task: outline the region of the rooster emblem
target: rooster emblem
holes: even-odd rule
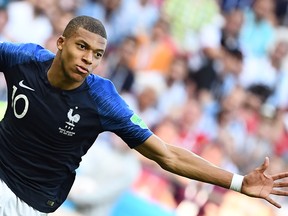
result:
[[[77,123],[80,119],[80,115],[78,114],[74,114],[73,116],[73,112],[74,110],[70,108],[67,114],[67,116],[69,120],[70,121],[66,122],[70,127],[71,125],[72,130],[73,129],[75,125],[74,123]],[[76,108],[77,110],[77,107]]]

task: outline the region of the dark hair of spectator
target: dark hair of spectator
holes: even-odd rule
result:
[[[250,86],[247,89],[248,92],[253,94],[258,97],[261,101],[263,104],[271,94],[272,93],[272,89],[269,87],[265,85],[261,84],[254,84]]]

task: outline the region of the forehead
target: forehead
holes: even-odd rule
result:
[[[75,31],[75,32],[69,39],[73,40],[74,42],[79,41],[80,43],[80,41],[84,42],[92,48],[90,49],[99,50],[97,49],[105,50],[107,45],[107,40],[103,37],[98,34],[91,32],[81,27]]]

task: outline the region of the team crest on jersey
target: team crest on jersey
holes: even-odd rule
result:
[[[134,124],[139,126],[144,129],[147,129],[148,128],[144,121],[136,114],[133,114],[131,118],[130,119]]]
[[[60,133],[68,136],[72,136],[75,135],[74,128],[79,121],[80,119],[80,115],[75,112],[73,112],[79,108],[77,107],[75,107],[75,110],[71,108],[69,110],[67,113],[68,122],[67,120],[65,123],[65,127],[63,128],[59,127],[59,131]]]

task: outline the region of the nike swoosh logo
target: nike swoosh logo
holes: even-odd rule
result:
[[[28,86],[27,87],[24,83],[23,84],[24,80],[22,80],[19,82],[19,86],[27,89],[32,91],[36,91],[34,89]]]

